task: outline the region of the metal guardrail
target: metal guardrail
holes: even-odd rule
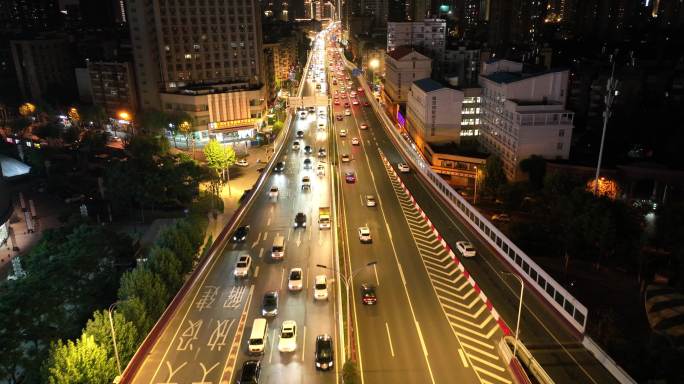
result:
[[[585,331],[588,312],[587,308],[569,293],[561,284],[557,282],[480,213],[444,180],[434,172],[416,148],[412,147],[399,133],[392,122],[374,97],[369,97],[370,103],[384,124],[383,125],[392,140],[403,155],[414,167],[418,174],[422,176],[440,195],[453,211],[457,212],[482,238],[498,252],[500,256],[542,296],[560,315],[580,333]],[[359,81],[368,95],[373,95],[364,77],[359,75]],[[356,67],[345,58],[346,65],[351,68]]]
[[[274,142],[274,155],[269,161],[256,182],[252,192],[245,204],[240,205],[211,246],[206,254],[200,261],[190,276],[179,290],[138,348],[122,374],[119,383],[130,383],[133,379],[159,337],[180,306],[186,295],[193,290],[203,275],[208,272],[208,269],[215,257],[219,257],[229,236],[254,202],[254,198],[262,188],[275,163],[283,149],[286,138],[289,137],[294,121],[292,113],[289,113],[284,124],[285,129]],[[298,96],[302,93],[312,54],[309,55],[298,90]]]

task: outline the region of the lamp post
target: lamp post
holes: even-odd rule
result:
[[[350,302],[351,301],[350,294],[350,290],[352,282],[353,277],[357,274],[362,270],[368,267],[376,265],[378,261],[371,261],[363,266],[351,271],[348,276],[347,276],[336,270],[325,265],[321,264],[316,264],[317,267],[329,270],[338,276],[339,280],[343,282],[345,286],[346,297],[346,301],[347,333],[347,345],[351,345],[351,325]]]
[[[474,206],[477,202],[477,195],[478,177],[478,173],[479,171],[477,166],[474,166],[475,170],[474,192],[473,203]]]
[[[518,311],[516,324],[515,337],[515,342],[514,346],[513,357],[517,358],[516,355],[517,351],[517,347],[519,340],[519,329],[523,299],[524,287],[524,283],[522,279],[519,275],[510,272],[502,271],[500,272],[504,275],[510,275],[514,277],[519,280],[520,284],[520,293]]]
[[[375,86],[375,73],[377,69],[379,66],[379,60],[376,58],[372,58],[369,62],[369,67],[372,71],[370,78],[372,89],[373,92],[375,89],[374,84]]]
[[[121,368],[121,364],[118,351],[115,333],[115,330],[113,322],[112,312],[119,302],[114,302],[108,309],[108,314],[110,325],[111,330],[114,349],[117,365],[119,376],[121,376],[122,372]]]
[[[605,109],[603,113],[603,126],[598,158],[595,177],[594,190],[594,195],[598,195],[599,187],[598,189],[601,164],[608,121],[613,112],[611,110],[614,99],[619,93],[617,89],[618,85],[618,81],[614,78],[615,66],[615,59],[617,52],[611,55],[612,66],[611,75],[607,82],[606,89],[607,92],[604,98],[605,105]]]

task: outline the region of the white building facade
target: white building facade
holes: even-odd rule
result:
[[[432,69],[431,63],[431,59],[421,54],[409,47],[401,47],[393,51],[385,54],[385,84],[384,91],[387,95],[387,100],[394,104],[402,104],[407,102],[409,90],[414,81],[430,77]]]
[[[447,87],[431,79],[430,78],[414,81],[408,94],[406,128],[407,130],[422,152],[426,152],[426,144],[437,143],[460,142],[461,120],[461,113],[464,97],[464,93],[460,90]]]
[[[446,21],[442,19],[425,19],[421,21],[409,22],[387,22],[387,52],[391,52],[401,46],[407,46],[420,47],[431,58],[440,62],[444,61],[445,51],[446,29]]]
[[[572,135],[574,113],[566,109],[569,70],[554,70],[537,73],[523,73],[522,64],[505,60],[498,60],[483,64],[479,81],[482,88],[482,123],[480,141],[488,151],[501,157],[507,177],[511,180],[522,179],[519,162],[533,155],[538,155],[547,159],[568,159]]]

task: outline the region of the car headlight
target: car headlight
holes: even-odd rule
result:
[[[316,364],[316,367],[321,367],[321,364],[318,362],[314,363]]]

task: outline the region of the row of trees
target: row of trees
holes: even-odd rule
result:
[[[33,383],[44,382],[40,377],[40,365],[49,355],[50,343],[57,339],[76,337],[94,310],[115,301],[120,277],[133,263],[134,250],[131,239],[125,235],[111,231],[104,227],[75,220],[60,228],[45,231],[43,237],[21,261],[28,275],[20,280],[3,282],[0,286],[0,372],[0,381],[11,383]]]
[[[174,225],[163,230],[144,261],[136,267],[122,275],[117,294],[117,306],[112,315],[121,367],[125,367],[149,331],[165,309],[170,300],[183,283],[186,275],[193,267],[199,255],[199,250],[203,244],[207,225],[205,203],[200,201],[191,210],[189,217],[180,220]],[[59,340],[51,344],[47,360],[43,363],[41,372],[42,382],[53,384],[94,383],[109,383],[118,375],[117,358],[115,353],[107,310],[96,310],[87,323],[80,336],[74,340]]]
[[[139,211],[143,222],[145,209],[174,208],[186,207],[198,193],[200,182],[211,181],[214,177],[210,169],[201,166],[185,154],[171,154],[168,150],[168,142],[162,137],[140,134],[133,137],[127,148],[129,155],[124,161],[113,162],[107,169],[105,175],[106,196],[111,203],[114,214],[124,215]]]

